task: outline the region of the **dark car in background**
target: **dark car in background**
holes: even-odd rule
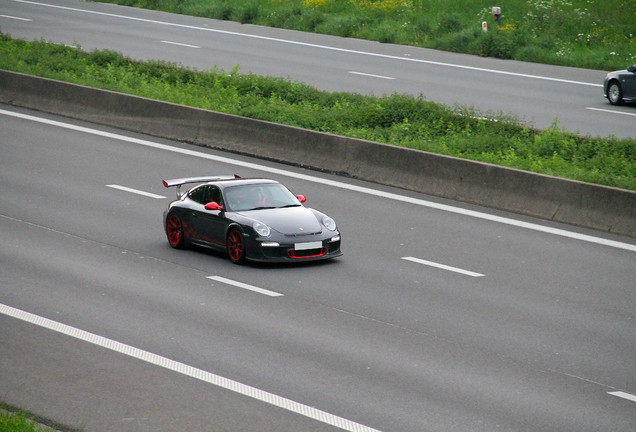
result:
[[[181,248],[192,244],[216,249],[227,253],[232,262],[239,264],[246,260],[281,262],[298,262],[330,259],[342,255],[340,234],[333,219],[321,212],[304,206],[306,199],[303,195],[294,195],[284,186],[276,181],[268,179],[248,179],[237,176],[218,177],[196,177],[168,180],[162,180],[165,187],[177,187],[177,199],[170,203],[164,214],[164,227],[168,242],[174,248]],[[201,183],[188,191],[181,194],[181,185]]]
[[[621,70],[608,73],[604,81],[604,95],[612,105],[621,105],[625,102],[632,102],[636,101],[636,63],[625,70]]]

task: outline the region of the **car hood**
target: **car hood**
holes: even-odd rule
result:
[[[273,230],[286,235],[296,235],[318,233],[322,232],[322,226],[316,215],[309,209],[302,206],[293,207],[273,209],[255,210],[247,212],[241,212],[242,216],[257,220],[267,225]]]
[[[620,70],[612,71],[607,74],[608,77],[618,77],[622,75],[630,75],[636,73],[633,68],[636,68],[636,64],[634,65],[629,67],[625,69]],[[632,70],[629,69],[632,68]]]

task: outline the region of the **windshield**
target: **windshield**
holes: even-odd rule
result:
[[[297,206],[301,205],[297,198],[286,188],[282,185],[277,183],[269,184],[253,184],[229,187],[224,192],[226,205],[230,211],[243,211],[261,209]]]

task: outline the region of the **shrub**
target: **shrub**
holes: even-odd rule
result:
[[[453,33],[458,32],[462,29],[462,23],[457,13],[451,13],[449,14],[444,14],[441,18],[439,23],[436,29],[436,34],[441,35],[449,33]]]
[[[316,27],[316,31],[343,37],[350,37],[357,33],[358,29],[364,25],[364,22],[353,16],[336,16],[327,20]]]
[[[483,56],[495,57],[499,58],[508,59],[514,58],[516,50],[518,49],[518,44],[514,37],[514,34],[503,32],[497,30],[493,31],[489,31],[482,34],[479,40],[479,45],[480,49],[479,54]]]
[[[259,13],[258,5],[254,4],[247,4],[240,13],[240,17],[239,21],[243,24],[255,23]]]

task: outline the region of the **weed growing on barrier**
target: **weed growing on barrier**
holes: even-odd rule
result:
[[[320,131],[406,147],[588,182],[636,190],[636,139],[628,139],[580,137],[559,128],[556,124],[544,131],[532,130],[510,117],[494,115],[489,120],[467,108],[450,108],[407,95],[396,94],[382,97],[363,96],[358,94],[324,92],[303,84],[282,79],[239,74],[238,67],[229,72],[219,70],[193,71],[176,64],[159,61],[136,62],[113,51],[95,51],[86,53],[77,48],[61,46],[44,42],[27,42],[0,35],[0,68],[4,69],[166,101]]]
[[[5,432],[38,432],[42,430],[35,426],[34,422],[28,419],[24,413],[11,413],[0,410],[0,431]]]

